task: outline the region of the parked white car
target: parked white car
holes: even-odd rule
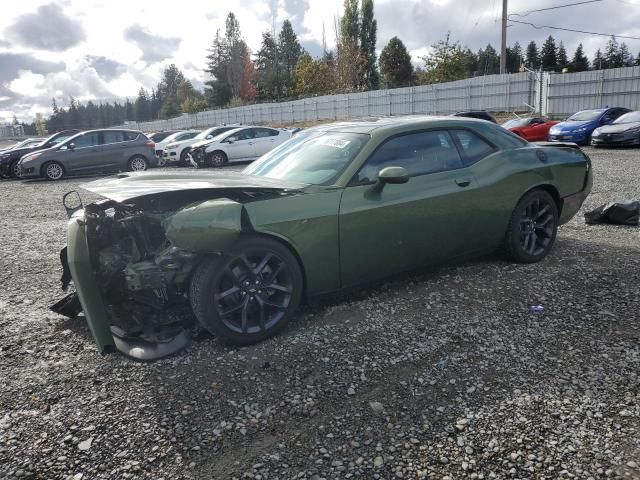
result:
[[[193,145],[198,144],[205,143],[222,133],[239,127],[235,126],[217,126],[215,127],[211,127],[202,131],[195,136],[191,138],[183,140],[170,142],[165,146],[163,156],[164,163],[171,162],[179,162],[186,165],[188,161],[187,156]]]
[[[168,136],[163,140],[155,144],[155,150],[156,156],[158,160],[158,166],[162,166],[166,165],[169,160],[169,156],[165,157],[164,154],[166,147],[170,144],[183,141],[192,139],[200,133],[200,130],[186,130],[182,131],[176,132]]]
[[[292,137],[291,131],[264,127],[249,126],[234,129],[219,135],[206,144],[193,147],[188,155],[189,162],[197,168],[211,166],[220,167],[228,162],[239,161],[251,161],[263,155]]]

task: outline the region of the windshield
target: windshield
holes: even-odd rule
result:
[[[612,123],[616,124],[620,124],[629,123],[640,122],[640,111],[634,111],[625,114],[621,116]]]
[[[585,110],[576,113],[570,117],[569,117],[568,121],[592,121],[597,119],[603,114],[603,110]]]
[[[518,127],[525,126],[529,124],[530,120],[529,118],[524,118],[526,119],[515,119],[509,120],[501,125],[503,126],[503,127],[508,129]]]
[[[299,134],[268,153],[242,171],[247,174],[317,185],[329,183],[348,165],[370,139],[370,135],[351,133],[312,131]]]

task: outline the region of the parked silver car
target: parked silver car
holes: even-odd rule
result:
[[[251,161],[263,155],[292,137],[291,131],[264,127],[240,127],[222,133],[205,143],[192,146],[192,150],[188,156],[190,163],[196,168],[212,166],[218,167],[232,161]]]
[[[140,171],[157,166],[154,149],[155,144],[139,131],[115,129],[102,129],[82,132],[68,139],[55,147],[28,154],[22,157],[18,164],[18,177],[23,178],[43,177],[52,180],[58,180],[67,175],[120,171]]]

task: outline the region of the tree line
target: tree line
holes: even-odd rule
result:
[[[322,53],[315,58],[302,47],[290,21],[285,19],[278,32],[264,31],[259,49],[252,54],[242,35],[240,25],[233,11],[228,14],[223,32],[217,31],[211,44],[204,71],[208,78],[203,92],[198,91],[173,63],[165,69],[161,80],[150,92],[141,87],[136,99],[123,102],[101,103],[87,102],[83,105],[70,97],[68,108],[60,108],[53,99],[51,117],[46,121],[49,132],[69,128],[98,128],[130,121],[145,121],[170,118],[183,113],[195,113],[203,110],[261,102],[278,101],[322,95],[437,83],[499,73],[500,55],[491,43],[475,52],[451,37],[450,33],[432,45],[428,55],[419,58],[419,64],[415,68],[410,54],[400,38],[392,37],[377,57],[376,51],[377,27],[373,0],[344,0],[343,13],[334,21],[335,50],[328,49],[324,30]],[[533,40],[524,48],[517,42],[507,48],[506,66],[509,73],[528,70],[562,72],[576,72],[636,65],[640,65],[640,54],[635,58],[624,43],[619,44],[612,36],[603,51],[599,49],[592,60],[587,57],[580,43],[571,57],[562,43],[549,36],[540,47]]]

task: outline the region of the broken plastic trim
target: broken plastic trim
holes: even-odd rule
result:
[[[120,353],[132,359],[143,362],[148,362],[160,359],[178,353],[189,345],[191,341],[191,337],[183,330],[173,337],[165,341],[159,342],[149,342],[137,337],[128,337],[125,332],[116,327],[111,326],[111,334],[112,332],[115,347]]]

